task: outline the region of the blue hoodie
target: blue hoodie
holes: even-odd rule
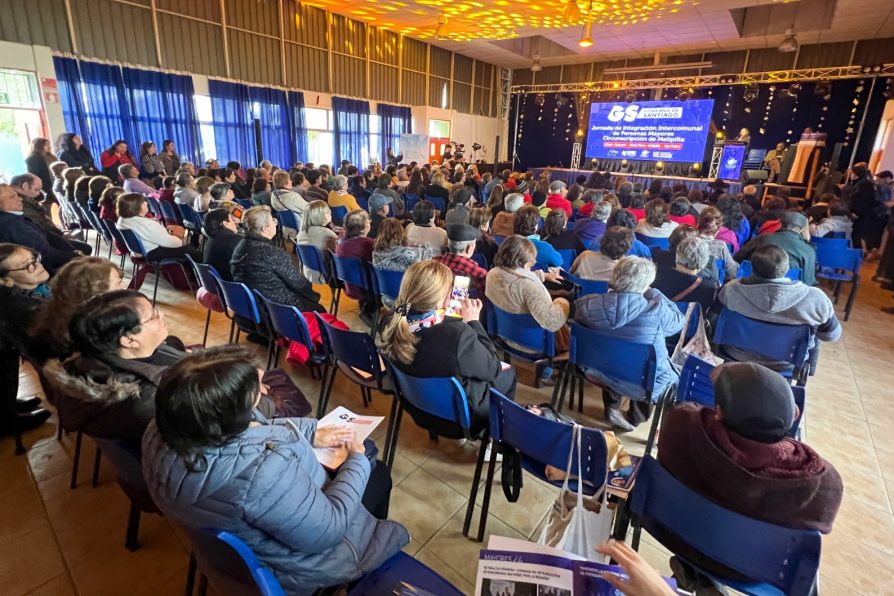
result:
[[[575,303],[575,322],[601,333],[610,334],[614,338],[639,343],[653,345],[657,356],[656,378],[652,396],[656,400],[669,384],[677,381],[678,376],[671,363],[665,343],[665,338],[681,332],[685,321],[685,316],[676,305],[656,289],[648,288],[644,294],[612,292],[585,296]],[[645,396],[642,388],[617,380],[593,370],[587,370],[585,374],[596,378],[618,393],[633,399],[641,399]]]

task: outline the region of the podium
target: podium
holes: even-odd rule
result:
[[[745,142],[732,140],[723,140],[715,143],[712,154],[709,170],[708,178],[712,179],[735,180],[739,180],[743,164],[745,160],[745,155],[747,146]]]

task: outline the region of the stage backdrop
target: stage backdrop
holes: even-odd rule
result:
[[[692,99],[714,99],[711,127],[702,155],[702,171],[706,171],[715,132],[722,129],[729,138],[735,138],[741,128],[748,128],[751,134],[750,148],[771,149],[779,142],[795,143],[806,126],[830,136],[823,159],[830,160],[835,142],[848,143],[842,149],[839,161],[840,168],[845,168],[869,97],[871,78],[832,81],[829,100],[814,93],[816,83],[804,83],[791,95],[784,92],[791,84],[764,84],[757,87],[757,95],[748,102],[744,96],[747,87],[743,85],[727,85],[698,89]],[[582,155],[586,155],[589,104],[579,111],[575,103],[579,97],[575,94],[513,95],[510,122],[510,137],[517,146],[517,168],[548,166],[569,168],[576,132],[580,129],[586,133],[582,141]],[[856,152],[855,161],[867,161],[884,108],[885,78],[880,78],[877,82],[867,116],[865,130]],[[665,162],[665,175],[691,175],[691,162]],[[590,94],[589,102],[625,102],[625,94],[613,91]],[[654,162],[630,161],[628,168],[631,173],[653,173]],[[619,160],[599,159],[599,169],[618,169]],[[635,101],[650,101],[652,90],[635,92]],[[677,90],[667,89],[660,95],[662,100],[677,100]],[[590,166],[590,159],[581,158],[581,168]],[[584,115],[583,122],[578,121],[578,111]]]

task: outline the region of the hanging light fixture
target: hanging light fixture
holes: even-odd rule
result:
[[[580,20],[581,16],[581,12],[576,0],[568,0],[562,15],[563,20],[572,24]]]
[[[434,36],[436,40],[443,41],[448,40],[447,20],[447,16],[444,14],[440,14],[437,21],[437,25]]]
[[[543,68],[541,63],[539,54],[533,54],[533,61],[530,70],[533,72],[540,72]]]
[[[799,48],[799,44],[796,38],[793,28],[787,28],[785,32],[785,36],[784,38],[778,47],[778,51],[784,53],[789,53],[796,52]]]
[[[586,48],[592,47],[594,43],[591,37],[591,21],[588,20],[584,26],[584,31],[582,36],[578,43],[579,47]]]

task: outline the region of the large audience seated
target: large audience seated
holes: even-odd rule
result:
[[[829,188],[802,211],[781,190],[760,204],[754,187],[735,194],[722,182],[703,191],[657,179],[649,186],[601,171],[572,178],[507,170],[488,173],[467,164],[376,163],[365,168],[345,160],[328,165],[259,163],[256,168],[213,158],[195,165],[181,158],[171,140],[142,142],[137,160],[121,139],[100,154],[100,169],[78,135],[66,134],[53,154],[50,141],[35,139],[25,172],[0,187],[0,373],[4,385],[0,414],[0,435],[34,429],[51,416],[38,400],[17,399],[20,357],[37,366],[67,430],[142,447],[142,470],[155,505],[176,525],[225,529],[245,542],[290,594],[346,585],[377,568],[411,540],[405,527],[388,519],[392,475],[372,441],[359,442],[342,427],[318,427],[305,397],[284,371],[258,369],[255,354],[237,347],[188,346],[168,332],[165,305],[150,301],[117,264],[120,255],[92,256],[84,217],[94,215],[140,238],[149,261],[174,259],[212,265],[222,280],[239,282],[272,302],[295,307],[304,315],[315,349],[324,349],[314,312],[341,329],[348,326],[322,306],[321,286],[355,301],[381,358],[411,377],[455,377],[468,399],[473,440],[487,436],[490,389],[516,400],[518,370],[500,361],[505,351],[529,350],[490,327],[496,309],[525,317],[554,337],[556,357],[534,366],[536,388],[575,374],[602,388],[602,409],[592,416],[606,429],[628,433],[656,414],[641,385],[620,381],[601,369],[565,370],[572,327],[652,347],[656,360],[653,399],[676,387],[680,373],[668,350],[684,330],[689,303],[699,304],[709,335],[723,309],[766,324],[809,326],[809,374],[821,367],[819,342],[839,340],[843,332],[827,290],[816,282],[816,252],[809,236],[843,235],[869,254],[882,248],[878,201],[891,179],[876,181],[861,163],[842,187]],[[727,509],[771,524],[830,532],[842,498],[842,480],[834,468],[806,443],[787,437],[799,416],[787,375],[792,365],[732,345],[710,345],[725,362],[711,372],[715,406],[669,405],[658,436],[658,460],[679,482]],[[375,270],[402,274],[399,294],[392,300],[336,279],[333,258],[357,258],[370,280]],[[717,576],[737,580],[735,572],[681,543],[672,547],[674,575],[687,590],[711,584],[691,563]],[[192,233],[149,209],[155,200],[200,212],[202,229],[185,220]],[[423,429],[457,440],[455,426],[405,401],[405,411]],[[348,458],[336,471],[317,464],[314,447],[340,448]],[[271,328],[235,317],[252,341],[276,340]],[[638,565],[624,544],[599,547],[630,566]],[[295,257],[307,246],[320,251],[323,271]],[[894,251],[890,244],[878,274],[894,272]],[[281,211],[293,212],[298,227],[279,230]],[[459,277],[469,278],[467,298],[453,286]],[[200,286],[187,266],[191,292]],[[743,262],[752,273],[738,277]]]

